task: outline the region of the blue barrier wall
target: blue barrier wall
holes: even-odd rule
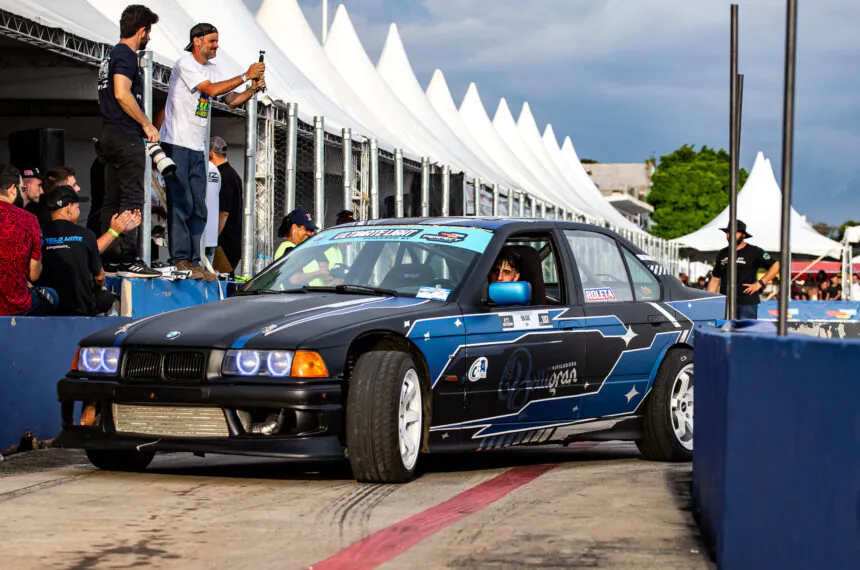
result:
[[[854,322],[858,322],[858,309],[860,309],[860,302],[842,301],[789,301],[788,319],[792,321]],[[776,320],[778,316],[778,300],[760,302],[758,309],[758,318],[762,320]]]
[[[769,335],[720,332],[714,329],[698,329],[696,336],[696,429],[693,468],[693,494],[704,534],[714,546],[719,566],[727,570],[761,568],[798,569],[819,568],[855,570],[860,568],[860,345],[860,341],[820,339],[798,335],[781,338]]]
[[[0,344],[3,348],[0,358],[0,450],[17,443],[25,430],[30,430],[38,440],[54,438],[61,430],[60,411],[56,389],[57,381],[67,373],[80,340],[93,333],[119,322],[124,322],[130,319],[118,317],[84,318],[69,317],[0,317]]]
[[[222,295],[226,298],[232,296],[240,284],[233,282],[207,282],[200,280],[180,280],[172,281],[164,279],[123,279],[109,276],[106,280],[106,287],[121,297],[122,315],[137,318],[183,308],[219,301]]]

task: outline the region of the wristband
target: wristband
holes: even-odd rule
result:
[[[246,83],[248,80],[245,74],[243,73],[241,76],[243,83]]]
[[[108,231],[108,232],[116,238],[120,238],[120,233],[119,233],[115,230],[113,228],[109,228]]]
[[[758,282],[763,288],[767,286],[766,285],[761,279],[759,280],[758,281]]]

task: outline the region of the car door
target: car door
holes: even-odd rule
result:
[[[498,307],[482,299],[475,303],[465,318],[467,363],[466,410],[467,425],[472,426],[471,437],[485,438],[482,447],[496,447],[526,442],[533,438],[548,437],[548,427],[578,417],[577,404],[568,400],[579,391],[580,368],[585,357],[585,339],[572,331],[580,326],[581,307],[568,305],[567,283],[572,273],[562,265],[557,237],[551,232],[532,232],[510,237],[504,242],[534,260],[530,279],[540,279],[540,283],[533,284],[533,290],[543,283],[546,289],[546,299],[534,305]]]
[[[577,267],[577,284],[584,314],[588,358],[582,371],[587,386],[582,399],[581,418],[589,418],[626,413],[636,410],[647,392],[650,378],[660,357],[680,336],[682,329],[671,308],[661,305],[662,291],[660,282],[637,258],[635,254],[609,235],[590,230],[565,230],[565,236]]]

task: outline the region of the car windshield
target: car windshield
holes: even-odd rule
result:
[[[275,292],[298,293],[317,290],[351,293],[382,294],[433,299],[444,301],[458,288],[473,264],[484,251],[492,237],[492,232],[484,229],[440,226],[353,226],[335,228],[322,232],[287,253],[286,257],[268,268],[245,287],[245,294]]]

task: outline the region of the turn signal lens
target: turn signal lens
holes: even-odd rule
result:
[[[71,368],[71,370],[75,371],[78,370],[79,359],[80,357],[81,348],[79,347],[76,352],[74,356]]]
[[[322,358],[318,353],[310,351],[297,351],[293,358],[291,373],[291,377],[310,378],[328,378],[328,370]]]
[[[97,403],[94,402],[84,405],[82,412],[80,423],[81,426],[91,426],[95,423],[96,409],[96,404]]]

